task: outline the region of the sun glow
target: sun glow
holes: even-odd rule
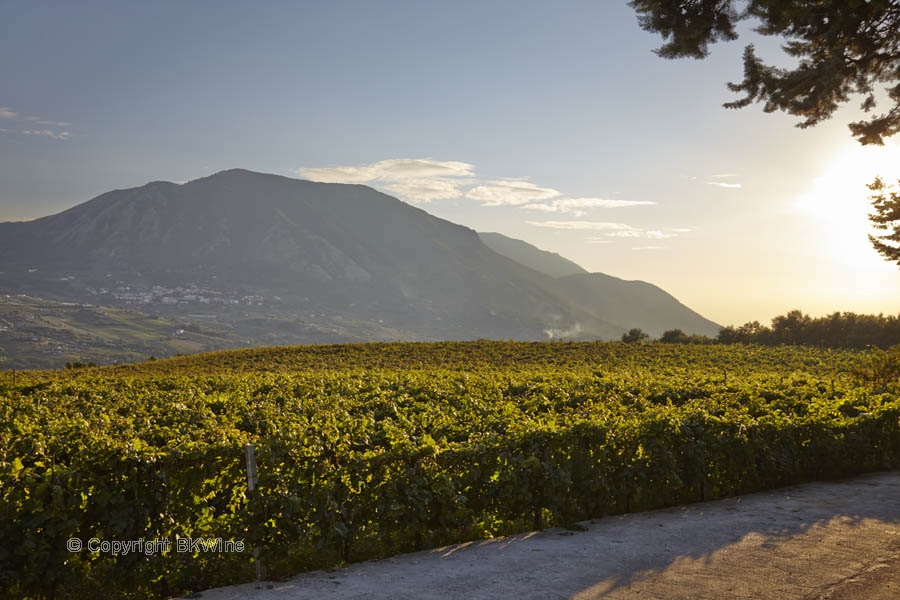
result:
[[[865,186],[879,176],[888,184],[896,184],[900,174],[900,146],[894,144],[881,147],[856,145],[847,147],[830,161],[821,176],[814,180],[810,190],[797,200],[796,208],[815,217],[817,225],[815,235],[821,235],[832,255],[830,259],[860,270],[882,270],[889,266],[872,247],[866,235],[872,231],[868,218],[871,211],[870,190]]]

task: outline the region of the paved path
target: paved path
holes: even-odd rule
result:
[[[556,529],[458,545],[304,574],[289,581],[228,587],[201,593],[202,600],[236,600],[365,599],[369,600],[556,599],[765,599],[900,600],[900,472],[886,472],[835,482],[809,484],[689,506],[599,519],[584,523],[588,531],[572,532]]]

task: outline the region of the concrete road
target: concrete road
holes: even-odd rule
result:
[[[288,581],[227,587],[201,593],[203,600],[389,599],[393,600],[532,599],[763,599],[900,600],[900,472],[886,472],[835,482],[806,484],[778,490],[663,510],[605,518],[583,523],[588,531],[575,532],[556,529],[458,545],[357,564],[338,569],[305,573]]]

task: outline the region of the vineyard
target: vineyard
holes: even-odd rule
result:
[[[119,366],[0,374],[0,592],[10,598],[155,598],[254,579],[257,556],[272,577],[445,544],[549,526],[570,526],[583,519],[705,500],[805,481],[896,467],[900,464],[900,385],[895,381],[862,384],[856,371],[871,360],[867,352],[818,348],[671,344],[463,342],[426,344],[400,343],[294,347],[230,351]],[[196,551],[118,554],[67,551],[68,538],[118,540],[175,539],[181,536],[244,541],[247,552]],[[259,488],[248,490],[244,444],[255,445]]]

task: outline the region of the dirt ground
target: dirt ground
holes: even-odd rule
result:
[[[531,599],[705,599],[900,600],[900,472],[885,472],[835,482],[807,484],[739,497],[643,513],[609,517],[583,523],[587,531],[553,529],[447,547],[300,575],[288,581],[240,585],[203,592],[202,600],[390,599],[394,600]]]

